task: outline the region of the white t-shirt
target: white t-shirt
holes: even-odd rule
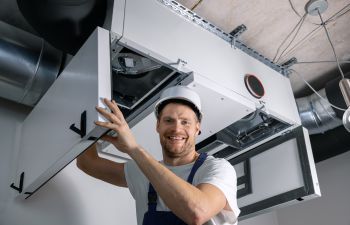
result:
[[[233,211],[223,210],[218,214],[208,221],[205,225],[237,225],[237,218],[240,212],[240,211],[237,205],[237,200],[236,196],[237,190],[237,182],[236,173],[232,165],[224,159],[215,158],[212,156],[208,156],[204,163],[199,168],[195,174],[192,185],[196,186],[202,183],[208,183],[214,185],[222,191],[226,197],[228,203]],[[138,225],[142,225],[144,215],[148,210],[148,196],[149,182],[134,161],[130,160],[126,164],[124,168],[126,180],[130,191],[136,202],[136,209]],[[180,166],[165,166],[178,176],[187,181],[187,179],[194,163]],[[158,194],[157,207],[157,211],[170,211]]]

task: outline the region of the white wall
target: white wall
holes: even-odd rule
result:
[[[133,199],[127,189],[119,188],[103,182],[99,181],[84,174],[75,166],[75,160],[59,173],[30,198],[26,200],[20,200],[15,198],[16,192],[9,187],[15,174],[16,166],[16,147],[15,134],[29,110],[25,108],[0,98],[0,203],[0,225],[96,225],[105,224],[103,225],[126,224],[131,225],[136,224],[135,208]]]
[[[291,206],[277,211],[277,217],[279,225],[350,225],[350,151],[316,164],[317,171],[321,189],[322,197],[294,206]]]

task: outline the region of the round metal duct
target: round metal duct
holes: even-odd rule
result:
[[[106,8],[107,0],[17,0],[18,6],[23,15],[34,29],[47,41],[55,47],[67,53],[74,55],[93,31],[95,30],[96,26],[102,26],[106,15]]]
[[[59,72],[62,60],[62,52],[52,47],[42,39],[24,31],[0,21],[0,97],[33,107],[40,99],[55,80]]]

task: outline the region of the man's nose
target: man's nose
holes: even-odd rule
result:
[[[182,129],[182,126],[181,121],[177,120],[173,123],[173,128],[176,132],[177,131]]]

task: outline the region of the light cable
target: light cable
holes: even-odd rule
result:
[[[293,37],[289,43],[286,47],[281,53],[277,60],[275,61],[277,62],[279,61],[285,52],[290,46],[292,44],[296,37],[299,33],[300,30],[305,20],[306,16],[306,13],[302,18],[302,20],[295,33]]]
[[[307,64],[322,63],[334,63],[337,61],[329,60],[326,60],[322,61],[299,61],[294,64]],[[350,61],[348,60],[344,61],[339,61],[340,63],[344,63],[346,64],[350,63]]]
[[[328,101],[328,100],[323,97],[312,87],[310,83],[305,80],[303,76],[299,74],[296,70],[292,69],[288,69],[298,75],[311,90],[319,97],[325,101],[329,102],[330,105],[334,108],[342,111],[346,111],[347,110],[334,105]]]
[[[343,79],[345,78],[345,77],[339,63],[339,61],[337,56],[332,42],[329,35],[328,31],[321,15],[318,9],[317,11],[321,21],[321,25],[322,25],[326,33],[327,37],[332,49],[335,59],[336,59],[337,65]]]
[[[306,16],[306,12],[300,19],[293,29],[292,30],[282,42],[278,48],[274,57],[272,61],[275,62],[275,60],[277,57],[280,50],[283,45],[289,38],[292,34],[298,27],[301,22],[302,24],[302,22]]]

